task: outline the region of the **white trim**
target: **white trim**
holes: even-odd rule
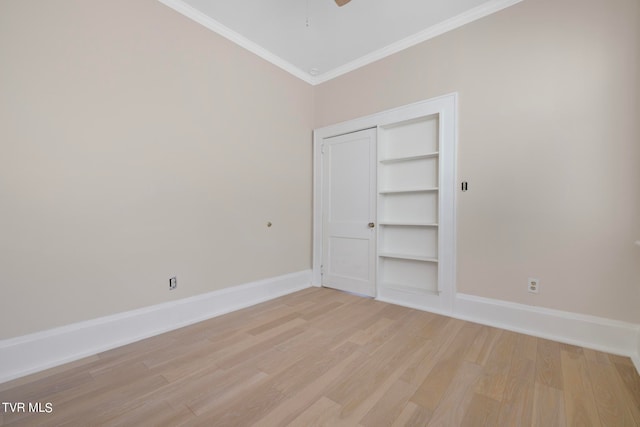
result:
[[[636,324],[592,316],[492,299],[459,293],[456,297],[453,317],[517,332],[614,354],[631,357],[639,369],[640,325]]]
[[[181,0],[157,0],[165,5],[253,53],[298,78],[312,85],[320,84],[362,67],[396,53],[460,27],[516,4],[524,0],[491,0],[465,12],[423,30],[413,35],[384,47],[352,61],[316,76],[312,75],[271,52],[254,42],[225,26],[213,18],[203,13]]]
[[[223,289],[192,297],[73,324],[45,331],[0,341],[0,383],[69,362],[156,335],[250,306],[310,287],[311,270],[298,272]]]
[[[298,78],[312,85],[317,84],[315,78],[292,64],[238,33],[234,31],[207,15],[203,13],[181,0],[157,0],[161,3],[200,24],[212,31],[244,48],[256,55],[278,67]]]
[[[313,84],[319,84],[330,80],[379,60],[458,28],[523,1],[524,0],[493,0],[482,4],[461,14],[434,25],[406,38],[377,50],[355,60],[316,76]]]

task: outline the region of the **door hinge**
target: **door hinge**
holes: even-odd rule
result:
[[[324,275],[324,267],[322,264],[320,267],[321,273],[321,275]]]
[[[325,152],[325,144],[322,144],[321,147],[321,154],[324,154]]]

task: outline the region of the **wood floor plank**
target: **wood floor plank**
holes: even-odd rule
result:
[[[485,366],[488,359],[495,345],[503,331],[496,328],[486,326],[482,326],[475,337],[465,358],[465,360],[483,366]]]
[[[381,317],[372,324],[367,328],[363,330],[357,330],[349,339],[349,341],[362,346],[367,344],[376,336],[380,334],[385,330],[389,328],[390,325],[394,323],[394,321],[385,317]]]
[[[196,375],[201,376],[205,375],[220,368],[217,364],[218,357],[216,351],[219,347],[211,342],[210,345],[192,353],[176,359],[167,359],[166,362],[153,369],[158,372],[170,383],[184,378]],[[193,359],[199,360],[198,364],[194,366]]]
[[[254,384],[249,393],[245,392],[237,395],[229,401],[219,404],[214,401],[209,402],[215,406],[198,416],[195,425],[246,426],[253,426],[276,406],[284,400],[286,396],[280,391],[273,387],[270,382],[266,380]]]
[[[525,423],[505,424],[498,422],[500,403],[486,396],[474,393],[473,397],[471,401],[460,425],[464,427],[480,427],[505,426],[530,425]]]
[[[433,411],[416,404],[410,401],[405,406],[397,419],[392,425],[393,427],[416,426],[414,427],[422,426],[426,426],[433,415]]]
[[[640,379],[630,359],[401,307],[324,288],[311,288],[115,349],[76,362],[0,385],[1,402],[52,402],[52,414],[7,413],[0,407],[0,425],[25,426],[91,425],[278,426],[294,425],[365,426],[487,425],[506,426],[624,425],[640,426]]]
[[[592,362],[610,365],[613,365],[607,354],[602,352],[590,349],[584,349],[584,354],[587,361]]]
[[[366,344],[362,345],[362,350],[368,354],[373,355],[378,351],[391,339],[399,334],[406,336],[411,335],[407,326],[408,317],[411,312],[399,311],[401,315],[393,319],[382,316],[383,309],[380,313],[381,318],[391,319],[392,322],[372,335]]]
[[[147,368],[152,369],[167,363],[168,361],[172,361],[186,357],[191,357],[191,355],[200,351],[212,351],[212,346],[210,341],[206,340],[199,340],[183,345],[176,345],[161,352],[155,351],[147,355],[142,361],[142,362]],[[95,375],[100,374],[105,375],[109,375],[113,368],[107,371],[97,372],[91,372]]]
[[[272,387],[268,381],[263,381],[251,388],[250,392],[237,396],[232,400],[216,406],[184,424],[186,426],[253,426],[285,398],[284,394]]]
[[[593,389],[594,396],[599,416],[601,421],[604,426],[635,426],[636,422],[633,417],[632,410],[633,405],[629,406],[625,405],[620,405],[619,398],[624,395],[624,391],[620,387],[620,383],[616,381],[616,371],[611,363],[604,364],[587,360],[588,373]]]
[[[315,402],[322,397],[324,393],[342,378],[362,363],[366,358],[365,354],[353,350],[349,355],[343,355],[332,364],[329,369],[322,374],[307,382],[293,393],[289,393],[288,399],[282,402],[274,408],[260,420],[256,422],[255,427],[270,427],[278,425],[286,425]]]
[[[299,313],[291,313],[280,317],[273,320],[269,321],[247,331],[248,334],[253,335],[258,335],[262,333],[287,323],[293,320],[301,317]]]
[[[414,339],[413,340],[401,335],[397,335],[380,347],[375,358],[370,358],[361,366],[353,372],[346,376],[327,393],[327,396],[336,402],[345,405],[354,400],[359,400],[369,393],[392,371],[398,368],[404,360],[408,357],[424,343]]]
[[[269,374],[274,375],[295,364],[305,360],[310,360],[315,355],[322,354],[332,342],[331,338],[325,335],[312,331],[308,331],[298,335],[279,345],[274,346],[273,348],[261,354],[260,357],[255,359],[255,366],[262,371]]]
[[[333,311],[339,308],[345,304],[338,301],[333,301],[318,307],[314,307],[313,309],[302,312],[301,317],[305,320],[309,321],[314,319],[319,316],[324,315]]]
[[[391,426],[415,391],[416,387],[401,380],[396,380],[385,394],[368,412],[362,419],[360,423],[364,426],[369,426],[373,427],[380,426]]]
[[[504,393],[507,383],[507,379],[511,366],[512,358],[515,350],[518,335],[512,332],[506,331],[500,337],[496,343],[492,352],[491,357],[484,368],[482,377],[476,387],[476,393],[482,394],[499,402],[502,402]]]
[[[448,320],[442,316],[439,316],[432,313],[417,311],[418,310],[413,310],[408,313],[408,315],[402,324],[405,333],[417,336],[426,339],[432,339],[436,335],[439,330],[439,326]]]
[[[214,388],[220,388],[225,386],[230,383],[243,381],[247,377],[252,376],[259,371],[252,369],[238,370],[230,373],[218,368],[213,368],[208,372],[199,371],[194,374],[179,378],[153,390],[149,390],[147,394],[140,394],[139,399],[143,400],[166,399],[178,405],[186,405],[186,403],[200,395],[208,392]]]
[[[340,306],[328,312],[322,314],[313,318],[313,327],[316,327],[328,333],[340,333],[341,329],[349,326],[353,326],[354,319],[366,316],[371,306],[371,300],[349,295],[351,301],[345,302]]]
[[[444,427],[461,425],[474,396],[474,386],[481,377],[482,369],[479,365],[467,362],[463,362],[456,371],[455,375],[452,379],[434,412],[428,424],[429,427],[441,426]]]
[[[174,426],[179,425],[194,418],[194,414],[188,408],[184,407],[177,409],[165,401],[155,401],[153,402],[145,403],[130,411],[126,412],[107,421],[102,422],[101,425],[105,427],[116,427],[137,426],[150,425],[148,426],[170,425]]]
[[[561,350],[561,361],[564,381],[563,385],[566,417],[568,425],[595,426],[601,425],[591,383],[587,373],[587,369],[586,360],[582,354]]]
[[[632,367],[634,366],[632,361],[629,357],[616,355],[612,354],[608,354],[608,357],[612,363],[617,364],[624,365]]]
[[[314,403],[291,422],[288,426],[293,427],[329,426],[341,426],[348,427],[353,426],[353,424],[349,424],[345,421],[341,421],[338,417],[341,407],[340,405],[325,397],[322,397]]]
[[[267,340],[274,345],[280,344],[288,338],[291,338],[296,335],[301,331],[301,327],[305,325],[305,321],[297,318],[292,321],[288,324],[281,325],[256,336],[243,333],[236,336],[237,339],[231,339],[226,342],[222,342],[218,341],[214,343],[216,347],[212,351],[211,356],[215,355],[217,364],[221,366],[233,364],[234,357],[239,354],[244,354],[246,358],[251,355],[251,350],[247,355],[247,350],[253,347],[260,346]],[[265,347],[269,347],[268,343]]]
[[[501,402],[497,425],[510,426],[529,426],[532,422],[535,374],[535,364],[537,340],[535,338],[522,335],[518,335],[516,340],[510,369],[507,375],[503,397]]]
[[[368,412],[376,405],[381,405],[380,400],[388,398],[389,390],[402,374],[406,362],[420,356],[424,347],[429,344],[419,337],[410,337],[398,346],[394,354],[383,366],[370,365],[371,371],[367,372],[366,368],[360,371],[356,382],[362,384],[341,401],[340,419],[349,421],[354,424],[363,419]],[[364,384],[361,378],[365,379]]]
[[[564,382],[563,380],[560,356],[560,344],[555,342],[544,339],[538,339],[536,363],[536,382],[551,387],[562,390]]]
[[[429,339],[434,339],[437,335],[441,334],[442,329],[449,323],[455,319],[445,316],[437,315],[430,313],[426,313],[430,315],[427,321],[420,329],[416,329],[415,333],[419,336]]]
[[[411,398],[411,401],[424,408],[434,411],[454,378],[460,366],[464,360],[465,354],[480,326],[472,324],[465,324],[431,370],[423,382]]]
[[[353,336],[367,329],[381,318],[393,320],[392,317],[400,313],[405,316],[409,313],[405,311],[392,312],[387,309],[389,305],[384,303],[367,298],[360,298],[361,302],[355,303],[353,301],[349,304],[336,310],[333,315],[330,313],[331,322],[329,322],[325,316],[321,316],[310,322],[310,328],[316,328],[326,334],[334,337],[334,343],[331,349],[334,349],[342,345]],[[396,323],[395,329],[391,327],[387,327],[372,335],[370,342],[362,350],[370,352],[378,348],[380,344],[387,340],[397,329],[400,326]],[[385,309],[389,315],[384,315]],[[342,313],[338,316],[338,312]],[[393,322],[390,326],[394,326]]]
[[[627,402],[627,406],[631,408],[631,412],[638,425],[640,425],[640,376],[631,363],[631,365],[624,363],[614,363],[614,366],[621,380],[626,392],[621,396],[617,396]]]
[[[192,399],[184,404],[195,414],[199,416],[230,401],[243,394],[246,390],[251,388],[257,384],[261,383],[268,378],[267,374],[260,372],[256,372],[251,375],[249,375],[240,382],[237,378],[237,374],[233,376],[233,380],[226,384],[218,382],[209,385],[208,390],[200,392]]]
[[[563,427],[567,425],[566,420],[564,399],[564,395],[563,391],[537,382],[534,385],[534,399],[532,415],[532,421],[531,425],[535,427]]]
[[[237,364],[256,357],[260,355],[263,352],[275,347],[276,345],[281,344],[294,337],[303,333],[304,329],[300,327],[289,327],[292,325],[286,324],[289,328],[284,330],[278,334],[262,341],[254,343],[239,351],[217,360],[216,364],[222,368],[228,369]],[[274,329],[270,329],[270,331],[274,331],[278,328]]]
[[[289,396],[296,393],[307,385],[322,377],[336,365],[340,361],[348,357],[353,353],[358,351],[358,346],[350,343],[345,343],[337,349],[319,353],[313,356],[295,363],[283,371],[279,372],[273,379],[274,386],[285,394]]]
[[[445,318],[446,322],[441,323],[440,331],[432,338],[431,343],[423,357],[408,365],[400,379],[406,382],[418,386],[423,383],[431,372],[433,368],[442,358],[446,358],[450,351],[451,344],[456,338],[461,329],[464,327],[465,323],[456,319]]]
[[[572,353],[578,355],[584,355],[584,349],[581,347],[575,345],[564,343],[559,343],[559,344],[561,351],[566,351],[564,352]]]

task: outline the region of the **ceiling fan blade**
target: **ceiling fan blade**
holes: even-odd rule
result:
[[[349,3],[350,0],[335,0],[336,4],[340,7],[344,6],[345,4]]]

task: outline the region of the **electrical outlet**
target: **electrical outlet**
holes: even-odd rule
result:
[[[176,289],[177,285],[177,278],[176,276],[169,278],[169,290],[173,290]]]
[[[540,285],[539,280],[534,278],[529,278],[528,281],[528,292],[533,293],[539,293],[539,289]]]

